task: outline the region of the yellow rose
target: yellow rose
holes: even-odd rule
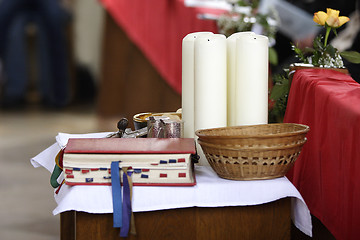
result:
[[[348,17],[342,16],[339,17],[339,15],[340,11],[329,8],[327,8],[327,13],[321,11],[314,13],[314,16],[313,21],[323,26],[325,25],[325,22],[329,27],[333,28],[337,28],[341,26],[350,20]]]
[[[339,15],[340,11],[331,9],[332,8],[327,8],[327,13],[328,17],[326,21],[326,22],[330,27],[337,28],[341,26],[345,23],[349,21],[350,19],[348,17],[342,16],[339,17]]]
[[[325,12],[321,11],[317,11],[319,12],[314,13],[313,21],[319,24],[320,25],[324,26],[327,18],[328,16]]]

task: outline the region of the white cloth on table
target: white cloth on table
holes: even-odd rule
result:
[[[287,197],[291,197],[292,209],[292,218],[295,226],[307,235],[312,236],[312,225],[310,212],[301,195],[291,182],[285,177],[267,180],[243,181],[236,181],[219,178],[213,170],[208,166],[195,166],[195,173],[197,185],[191,187],[145,186],[134,186],[133,193],[132,208],[133,212],[151,211],[169,209],[191,207],[215,207],[256,205],[275,201]],[[53,212],[54,215],[67,211],[73,210],[91,213],[113,213],[111,186],[73,186],[63,185],[58,194],[53,194],[58,205]],[[68,138],[73,137],[104,137],[109,133],[80,134],[82,135],[59,133],[56,138],[57,142],[30,160],[34,167],[43,167],[52,172],[55,162],[54,160],[57,153],[66,145]]]
[[[69,138],[100,138],[104,137],[113,132],[102,132],[100,133],[76,134],[58,133],[58,135],[54,138],[56,139],[56,143],[46,149],[30,160],[32,165],[36,168],[39,167],[43,167],[49,171],[52,172],[54,168],[55,164],[55,158],[59,151],[66,146],[67,142]]]

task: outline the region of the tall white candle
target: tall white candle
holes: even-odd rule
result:
[[[264,124],[268,123],[268,39],[266,36],[258,35],[242,35],[236,39],[236,57],[237,61],[236,66],[236,125],[243,125]]]
[[[236,39],[244,35],[255,35],[255,33],[253,32],[238,32],[233,34],[227,38],[227,125],[230,126],[235,126],[236,124],[236,88]]]
[[[227,119],[226,108],[226,36],[220,34],[216,34],[206,37],[196,38],[194,48],[195,59],[195,104],[194,108],[195,130],[209,128],[222,127],[226,126]],[[198,148],[198,152],[200,156],[200,164],[203,165],[208,164],[199,146]]]
[[[194,45],[195,39],[201,36],[206,36],[214,33],[208,32],[194,32],[196,33],[191,33],[187,35],[183,38],[182,45],[182,119],[184,122],[184,137],[191,138],[195,137],[194,132]]]

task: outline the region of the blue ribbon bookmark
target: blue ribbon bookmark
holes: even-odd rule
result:
[[[116,228],[122,228],[123,224],[122,217],[122,202],[121,185],[119,165],[119,161],[115,161],[111,163],[111,178],[112,188],[113,208],[113,227]]]
[[[120,237],[127,237],[129,232],[131,217],[132,210],[131,207],[131,195],[129,183],[127,175],[127,169],[124,169],[123,178],[123,210],[122,208],[123,225],[120,231]]]

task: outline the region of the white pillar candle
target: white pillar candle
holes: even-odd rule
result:
[[[226,36],[220,34],[216,34],[206,37],[196,38],[194,48],[195,59],[195,104],[194,108],[195,130],[210,128],[221,127],[226,126],[227,119],[226,106]],[[200,147],[198,145],[197,149],[200,156],[200,165],[204,165],[208,164],[204,155],[202,152]]]
[[[253,32],[238,32],[233,34],[227,38],[227,126],[235,126],[236,124],[236,88],[236,39],[244,35],[255,35],[255,33]]]
[[[195,137],[194,130],[194,43],[196,38],[200,36],[206,36],[214,33],[208,32],[194,32],[196,33],[191,33],[184,37],[182,43],[182,119],[184,123],[184,137],[191,138]]]
[[[236,68],[236,125],[243,125],[264,124],[268,123],[268,39],[266,36],[258,35],[243,35],[236,39],[236,61],[237,59]]]

